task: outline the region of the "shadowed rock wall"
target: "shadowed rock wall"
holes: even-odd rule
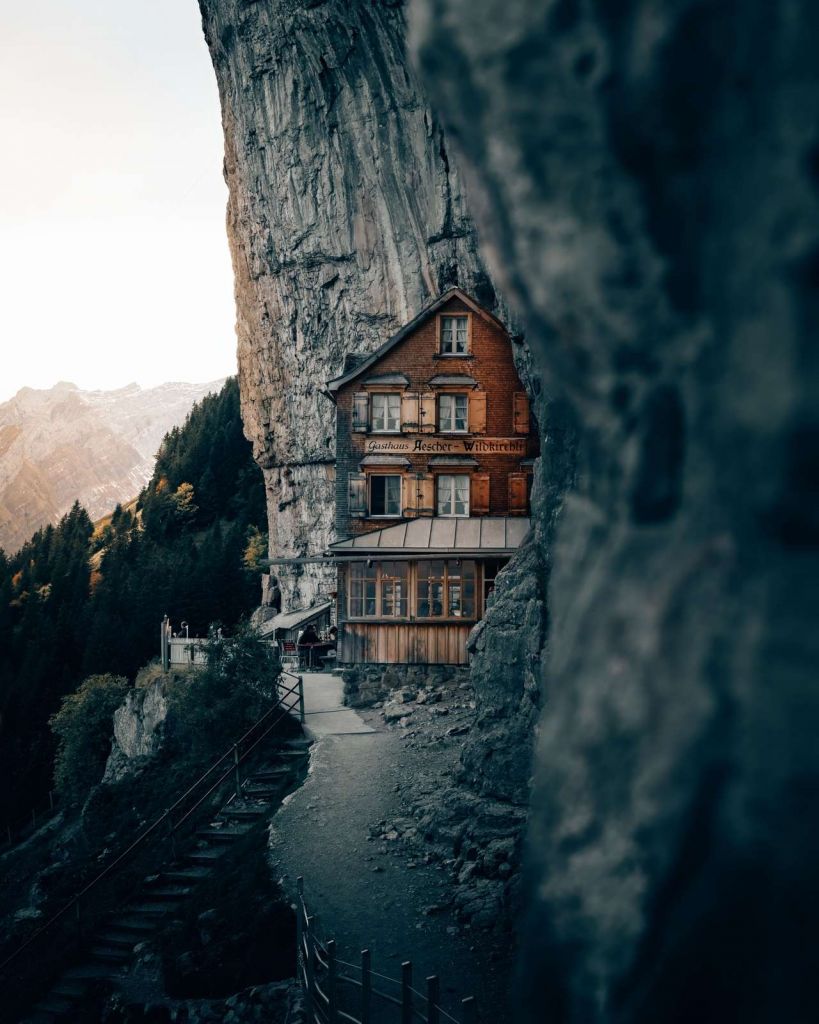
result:
[[[562,1022],[802,1021],[816,1018],[817,717],[816,713],[819,419],[816,341],[819,316],[819,65],[815,58],[819,8],[807,0],[785,4],[628,0],[413,0],[412,36],[429,93],[455,145],[492,272],[526,324],[550,401],[547,426],[563,438],[555,480],[575,479],[562,507],[550,555],[550,643],[530,839],[531,916],[525,952],[528,1020]],[[543,503],[542,537],[548,541],[558,501]]]

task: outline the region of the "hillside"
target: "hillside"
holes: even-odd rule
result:
[[[158,446],[168,429],[182,422],[196,401],[221,387],[222,381],[201,384],[169,383],[146,389],[134,384],[112,391],[86,391],[64,381],[47,390],[24,388],[0,407],[0,549],[15,552],[38,528],[57,521],[78,499],[93,520],[109,512],[118,503],[133,498],[150,479]]]
[[[265,525],[263,480],[242,432],[237,383],[231,377],[218,392],[195,404],[182,426],[173,428],[161,442],[151,478],[135,503],[116,507],[110,518],[94,527],[85,509],[76,501],[58,523],[38,530],[12,557],[0,553],[0,713],[0,771],[10,783],[0,795],[0,822],[11,822],[45,799],[51,782],[54,742],[47,723],[64,695],[75,690],[86,675],[111,672],[132,678],[139,667],[157,654],[158,625],[166,612],[173,621],[188,620],[192,634],[203,634],[214,620],[229,626],[254,607],[258,598],[257,575],[245,569],[243,558],[249,537]]]

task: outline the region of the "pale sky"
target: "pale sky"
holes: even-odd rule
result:
[[[46,387],[65,379],[83,388],[115,388],[134,381],[147,386],[170,380],[207,381],[235,372],[233,281],[224,224],[226,190],[222,176],[222,140],[217,89],[194,0],[0,0],[0,402],[12,396],[21,386]]]

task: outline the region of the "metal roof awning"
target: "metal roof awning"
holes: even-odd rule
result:
[[[403,373],[388,373],[386,374],[376,375],[366,378],[361,382],[363,386],[396,386],[409,387],[409,380]]]
[[[394,455],[368,455],[363,458],[360,463],[361,466],[390,466],[409,467],[411,464],[410,460],[401,454]]]
[[[450,375],[438,375],[429,380],[429,386],[468,386],[473,388],[477,386],[477,381],[472,377],[468,375],[458,374],[452,374]]]
[[[427,517],[408,521],[331,544],[329,550],[335,557],[344,559],[377,555],[390,558],[437,555],[477,557],[510,554],[520,547],[530,531],[531,521],[528,517],[485,517],[463,518]]]
[[[333,603],[332,599],[327,599],[307,608],[299,609],[280,614],[269,620],[262,625],[260,632],[265,635],[273,634],[277,629],[293,629],[306,624],[313,619],[319,617],[329,609]]]

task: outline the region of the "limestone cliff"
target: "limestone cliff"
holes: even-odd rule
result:
[[[292,556],[321,553],[332,538],[334,407],[322,393],[325,382],[342,371],[345,354],[370,352],[446,287],[456,283],[498,312],[498,301],[478,255],[474,228],[467,215],[461,181],[449,153],[449,146],[404,56],[404,13],[397,2],[200,0],[204,28],[219,84],[225,139],[225,171],[229,189],[228,226],[236,283],[238,354],[244,424],[267,483],[271,555]],[[322,588],[322,569],[311,566],[280,570],[284,607],[308,603]]]

